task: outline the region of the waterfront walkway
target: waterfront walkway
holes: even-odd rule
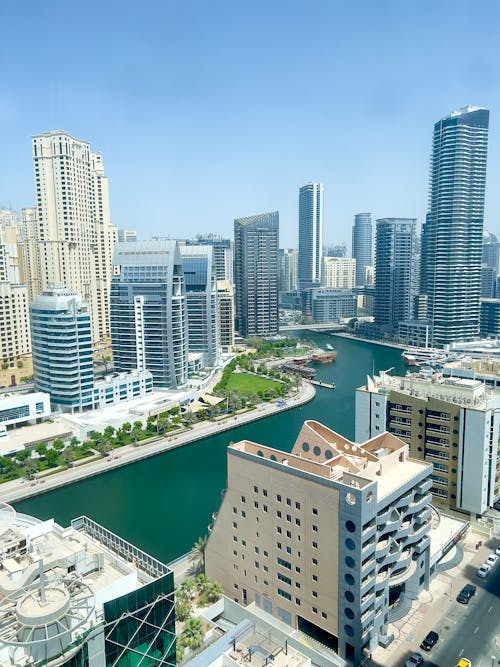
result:
[[[32,482],[22,479],[18,479],[0,484],[0,502],[11,503],[71,484],[83,479],[104,473],[108,471],[191,443],[202,439],[287,410],[295,408],[312,400],[315,395],[315,388],[308,383],[302,383],[297,395],[287,398],[285,402],[264,403],[252,410],[221,421],[207,421],[194,424],[189,430],[177,435],[169,435],[137,447],[129,445],[115,449],[107,456],[80,466],[76,466]]]

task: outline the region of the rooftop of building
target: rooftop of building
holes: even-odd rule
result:
[[[0,437],[0,456],[5,456],[22,450],[28,448],[32,448],[41,443],[53,442],[57,438],[63,439],[72,436],[72,430],[67,424],[56,422],[43,422],[39,424],[17,428],[9,429],[6,436]]]
[[[446,377],[431,369],[426,369],[416,373],[409,373],[405,376],[391,376],[387,371],[381,371],[379,375],[367,376],[367,384],[359,389],[375,393],[381,393],[385,394],[392,391],[423,399],[433,398],[463,406],[485,409],[489,399],[498,394],[498,392],[493,392],[489,389],[479,380],[463,378]]]
[[[354,443],[315,420],[309,420],[304,423],[297,439],[290,453],[246,440],[230,445],[230,450],[234,449],[254,456],[259,460],[268,460],[280,464],[290,470],[311,474],[350,487],[363,488],[377,482],[377,495],[379,500],[390,494],[431,466],[426,463],[410,459],[408,445],[392,434],[385,432],[359,445]]]
[[[448,362],[443,365],[443,370],[451,373],[455,370],[469,370],[477,372],[479,374],[489,376],[495,376],[500,375],[500,358],[489,357],[477,358],[466,357],[458,360]]]

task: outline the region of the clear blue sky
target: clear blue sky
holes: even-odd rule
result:
[[[0,7],[0,123],[0,206],[20,207],[34,205],[30,136],[39,132],[62,128],[102,151],[110,186],[112,220],[120,227],[137,229],[143,239],[155,234],[176,237],[211,231],[231,236],[233,218],[276,209],[280,210],[281,246],[296,246],[298,187],[311,180],[325,183],[325,241],[349,241],[354,213],[369,210],[376,217],[398,216],[424,218],[427,201],[428,170],[433,122],[466,103],[488,107],[491,112],[485,227],[500,234],[500,4],[495,0],[301,0],[147,0],[131,2],[127,0],[2,0]]]

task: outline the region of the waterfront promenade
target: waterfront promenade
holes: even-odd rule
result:
[[[177,435],[168,435],[138,447],[129,445],[115,449],[108,456],[49,475],[34,482],[23,479],[18,479],[0,484],[0,502],[11,503],[59,488],[89,477],[102,474],[110,470],[177,448],[185,446],[214,434],[218,434],[269,416],[295,408],[312,400],[317,392],[311,384],[303,382],[297,394],[287,399],[284,405],[277,402],[263,403],[252,410],[221,421],[207,421],[194,424],[189,430]]]

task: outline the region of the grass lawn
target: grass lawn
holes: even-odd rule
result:
[[[232,373],[228,380],[226,390],[236,390],[243,396],[247,396],[250,394],[273,389],[278,390],[282,389],[282,384],[271,379],[263,378],[247,373]]]

